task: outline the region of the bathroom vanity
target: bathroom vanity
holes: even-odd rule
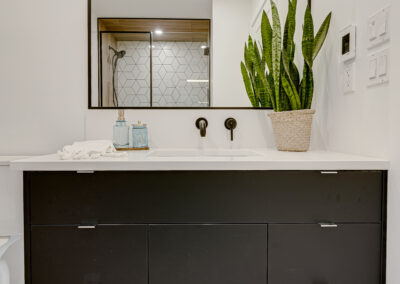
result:
[[[26,283],[55,284],[87,283],[216,284],[240,283],[263,284],[355,283],[372,284],[385,283],[386,227],[386,189],[388,162],[332,153],[279,153],[275,151],[265,151],[259,156],[198,156],[166,157],[144,153],[135,153],[124,159],[95,161],[59,161],[55,154],[14,162],[12,168],[24,171],[26,271]],[[307,170],[296,170],[297,166]]]

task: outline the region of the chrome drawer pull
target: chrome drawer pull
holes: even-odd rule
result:
[[[321,174],[329,175],[333,175],[338,174],[338,171],[321,171]]]
[[[78,170],[77,173],[80,174],[92,174],[95,172],[91,170]]]
[[[87,226],[89,225],[85,226],[81,225],[83,226],[78,226],[78,229],[94,229],[97,227],[93,225],[91,226]]]
[[[338,226],[337,224],[327,223],[321,223],[319,224],[321,228],[337,228]]]

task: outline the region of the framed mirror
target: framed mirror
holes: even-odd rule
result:
[[[88,12],[89,92],[88,97],[89,109],[199,109],[264,109],[253,108],[247,96],[239,64],[243,59],[244,44],[250,32],[259,40],[262,11],[270,6],[270,0],[121,0],[88,0]]]

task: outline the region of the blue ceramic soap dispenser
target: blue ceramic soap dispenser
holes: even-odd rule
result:
[[[125,120],[124,111],[125,110],[119,110],[118,113],[118,119],[115,124],[113,128],[113,142],[114,146],[117,150],[121,150],[128,149],[129,147],[129,126],[127,125],[127,121]]]

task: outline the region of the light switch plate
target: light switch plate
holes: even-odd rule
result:
[[[380,77],[386,76],[387,74],[387,66],[388,62],[387,59],[387,55],[384,53],[377,58],[377,75]]]
[[[375,57],[370,57],[369,64],[369,79],[371,80],[376,78],[377,76],[377,58]]]
[[[385,8],[380,10],[370,17],[368,21],[368,48],[370,49],[383,43],[390,40],[390,22],[389,18],[390,14],[390,5]]]
[[[355,58],[356,56],[356,26],[354,25],[350,25],[345,28],[341,30],[339,36],[340,36],[341,52],[341,61],[344,62],[348,61]]]
[[[355,92],[355,63],[351,63],[353,64],[346,64],[344,65],[343,80],[343,90],[344,94],[349,94]]]
[[[369,71],[368,80],[368,86],[374,86],[387,83],[389,82],[389,70],[390,57],[389,59],[390,54],[389,49],[387,49],[371,54],[368,59]]]

